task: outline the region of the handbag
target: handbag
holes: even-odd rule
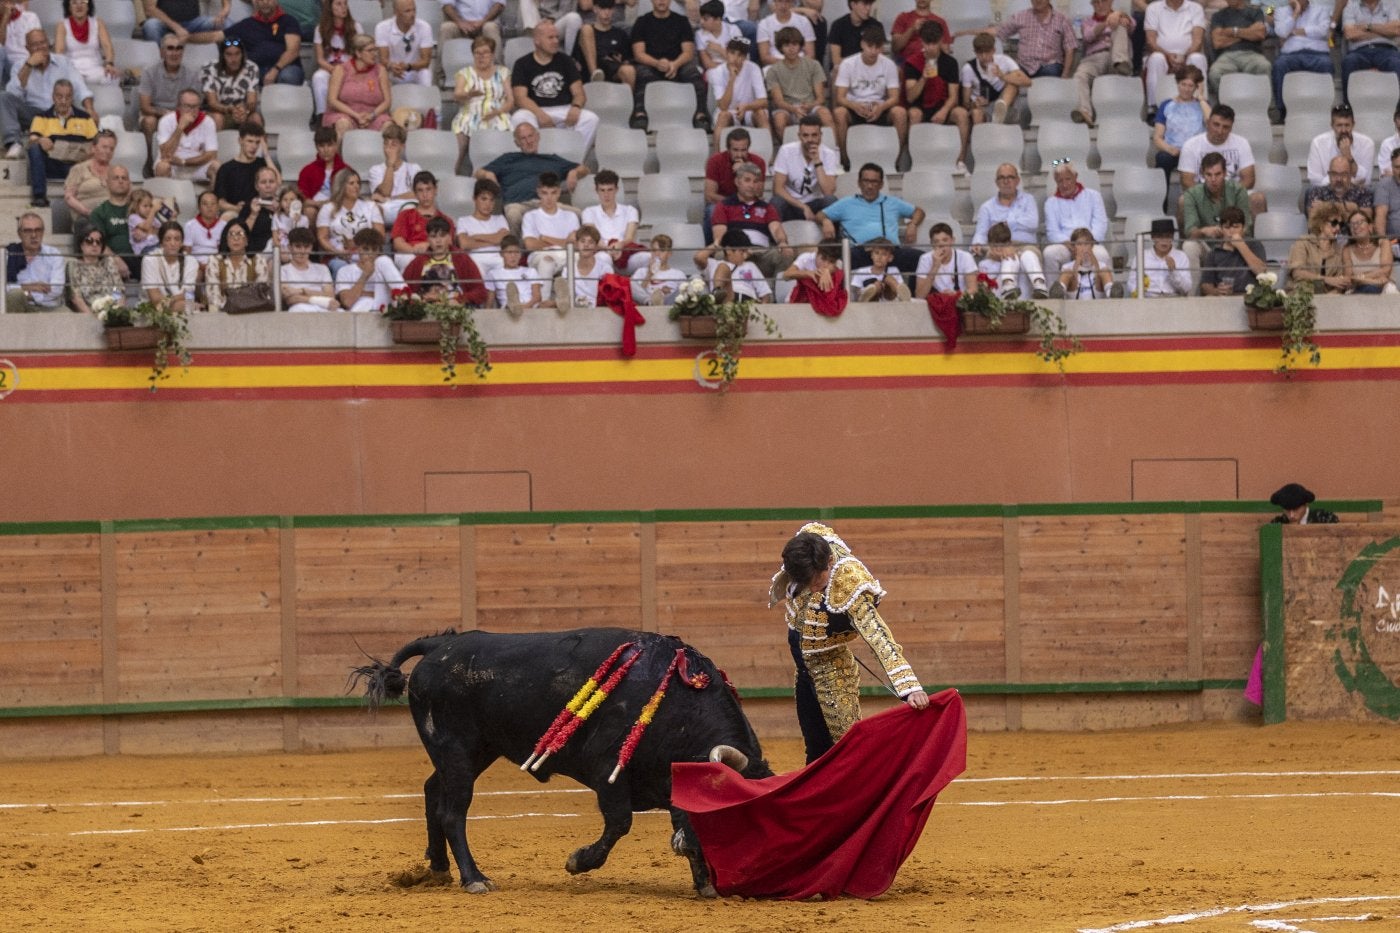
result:
[[[230,287],[226,292],[223,310],[228,314],[243,314],[275,311],[271,284],[262,282]]]

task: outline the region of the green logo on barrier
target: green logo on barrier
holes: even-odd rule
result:
[[[1343,595],[1339,621],[1325,631],[1326,640],[1340,643],[1333,656],[1336,673],[1343,686],[1350,692],[1359,692],[1368,710],[1388,719],[1400,721],[1400,607],[1400,550],[1392,557],[1390,553],[1400,547],[1399,537],[1368,545],[1346,569],[1337,586]]]

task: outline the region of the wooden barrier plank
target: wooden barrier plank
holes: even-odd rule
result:
[[[274,527],[249,529],[134,532],[115,535],[119,701],[135,702],[177,699],[282,695],[278,531]],[[123,721],[122,747],[127,748],[126,725]]]
[[[455,526],[296,528],[295,535],[297,594],[298,691],[300,695],[328,695],[342,692],[350,668],[365,663],[363,651],[386,659],[402,645],[418,637],[461,625],[460,534]]]
[[[135,715],[122,717],[120,752],[124,754],[143,755],[169,754],[172,748],[178,748],[181,754],[194,755],[240,754],[281,751],[283,743],[282,715],[280,711],[257,710],[239,712],[193,713],[177,715]]]
[[[101,585],[99,535],[93,534],[32,534],[0,537],[0,704],[8,706],[39,706],[57,703],[101,701],[102,695],[101,630]]]
[[[1178,513],[1108,516],[1022,516],[1019,523],[1020,564],[1019,587],[1023,680],[1035,681],[1157,680],[1185,678],[1189,669],[1185,537],[1184,517]]]
[[[1203,636],[1203,677],[1208,678],[1242,678],[1246,676],[1262,636],[1260,617],[1259,561],[1257,529],[1269,516],[1239,515],[1205,515],[1201,517],[1202,535],[1202,562],[1201,581]]]

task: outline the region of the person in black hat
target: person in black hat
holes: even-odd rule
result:
[[[1175,225],[1171,218],[1153,219],[1150,230],[1151,246],[1144,251],[1142,272],[1137,270],[1137,252],[1134,244],[1129,267],[1128,281],[1133,295],[1142,294],[1149,298],[1158,297],[1182,297],[1188,295],[1191,289],[1191,277],[1188,258],[1185,253],[1174,245]]]
[[[1329,524],[1339,522],[1338,517],[1332,512],[1322,509],[1313,509],[1309,506],[1315,499],[1315,495],[1305,487],[1296,483],[1290,483],[1278,489],[1270,498],[1272,504],[1281,508],[1284,512],[1273,519],[1273,523],[1292,524]]]

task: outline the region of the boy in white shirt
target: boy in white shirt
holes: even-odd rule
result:
[[[600,203],[584,208],[581,217],[582,224],[596,228],[614,266],[625,274],[645,267],[650,257],[635,240],[640,214],[634,206],[616,202],[620,181],[616,173],[609,169],[603,169],[594,176],[594,186]]]
[[[978,266],[972,253],[954,248],[953,230],[949,224],[940,222],[931,227],[929,233],[932,251],[922,255],[916,268],[915,298],[924,299],[930,294],[951,294],[964,291],[976,291]]]
[[[575,263],[573,273],[573,287],[571,292],[566,281],[562,279],[557,283],[556,308],[562,316],[574,307],[596,307],[599,282],[603,276],[614,273],[612,262],[607,252],[599,249],[600,233],[590,225],[582,225],[577,232],[575,243]]]
[[[284,305],[289,312],[309,312],[341,310],[334,296],[334,287],[329,268],[323,264],[310,262],[310,257],[315,244],[315,236],[308,228],[295,228],[289,232],[288,238],[291,261],[282,265],[280,269],[280,282]]]
[[[632,292],[635,303],[647,305],[660,306],[673,304],[686,277],[684,273],[669,266],[674,241],[667,235],[659,233],[650,240],[650,262],[632,274]]]
[[[728,302],[738,298],[747,297],[761,302],[772,300],[773,292],[762,272],[749,258],[753,246],[743,232],[738,230],[727,230],[720,243],[725,259],[703,258],[705,251],[696,254],[697,264],[704,262],[707,280],[717,299],[722,302]]]
[[[885,38],[884,28],[877,22],[872,22],[861,29],[861,54],[845,57],[838,68],[834,82],[833,110],[837,142],[844,159],[848,159],[846,140],[848,127],[856,125],[893,125],[897,131],[899,151],[903,151],[907,144],[908,132],[908,110],[900,104],[900,88],[899,73],[893,62],[882,54]]]
[[[421,169],[417,164],[405,161],[403,157],[406,144],[406,132],[398,123],[389,122],[382,131],[384,161],[369,168],[366,180],[371,199],[380,206],[386,226],[391,227],[402,208],[416,201],[413,189],[413,178]]]
[[[731,40],[744,37],[739,28],[725,19],[725,4],[720,0],[708,0],[699,7],[699,17],[700,25],[695,32],[695,46],[702,70],[706,72],[723,64],[725,60],[725,52]]]
[[[728,42],[723,62],[705,73],[715,101],[714,133],[716,150],[722,148],[724,128],[731,126],[751,126],[765,129],[769,127],[768,98],[763,75],[758,65],[748,59],[750,48],[748,42],[740,37]]]
[[[509,225],[504,216],[494,213],[495,204],[500,194],[500,186],[490,179],[478,179],[474,186],[473,202],[474,208],[472,214],[457,218],[456,224],[456,244],[458,249],[468,251],[483,276],[492,269],[501,267],[503,263],[500,254],[500,246],[509,234]]]
[[[549,285],[566,258],[565,246],[575,241],[580,224],[580,215],[560,208],[561,183],[557,174],[547,172],[540,175],[536,190],[541,206],[527,212],[522,219],[522,239],[526,248],[530,252],[528,263],[545,285],[547,299]]]
[[[911,294],[900,270],[893,265],[895,252],[893,243],[886,238],[880,237],[867,242],[865,246],[872,264],[856,270],[852,273],[852,287],[856,290],[857,298],[860,302],[903,301],[910,300]]]
[[[974,122],[1006,123],[1022,88],[1029,88],[1032,82],[1013,58],[996,51],[996,37],[987,33],[978,33],[973,42],[974,57],[962,65],[960,86],[963,106],[967,108]]]
[[[544,306],[543,287],[530,270],[522,264],[523,251],[520,239],[513,235],[507,234],[500,243],[500,255],[502,264],[485,273],[485,284],[488,290],[490,307],[503,308],[514,318],[519,318],[525,309]]]
[[[777,33],[781,28],[791,27],[796,29],[802,34],[803,44],[801,55],[815,60],[815,32],[811,22],[804,16],[794,13],[794,0],[771,0],[772,14],[759,21],[756,32],[759,54],[759,64],[766,67],[775,63],[782,57],[774,42]]]
[[[405,287],[404,279],[391,257],[382,254],[385,236],[371,227],[357,231],[351,240],[357,254],[355,261],[344,264],[335,275],[336,298],[345,310],[355,312],[382,311],[390,302],[394,291]]]

